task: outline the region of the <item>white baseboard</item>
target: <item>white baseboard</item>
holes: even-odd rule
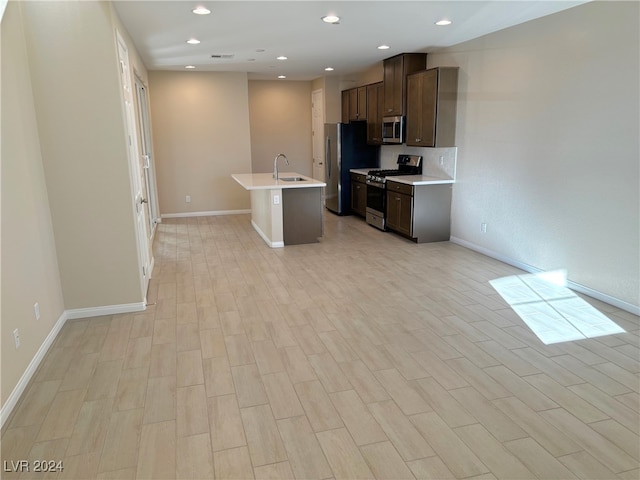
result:
[[[31,361],[15,387],[0,409],[0,428],[2,428],[12,412],[39,366],[48,351],[53,344],[58,334],[68,319],[66,310],[64,311],[56,322]]]
[[[143,311],[147,308],[144,302],[136,303],[65,310],[61,315],[43,342],[15,387],[0,410],[0,428],[3,428],[5,422],[9,417],[33,376],[67,320],[107,315],[119,314]]]
[[[66,310],[67,318],[72,319],[86,318],[98,316],[111,315],[136,312],[144,311],[146,308],[145,302],[97,307],[92,307]]]
[[[601,301],[636,315],[640,315],[640,306],[632,304],[607,294],[598,291],[586,286],[568,280],[567,287],[573,290],[584,294]],[[449,237],[451,242],[483,254],[487,256],[516,267],[530,273],[539,273],[544,271],[538,268],[511,258],[491,250],[459,238],[453,236]]]
[[[269,246],[272,248],[279,248],[284,247],[284,242],[282,241],[276,242],[272,242],[268,237],[258,226],[254,221],[252,218],[251,223],[254,229],[267,244]]]
[[[189,217],[212,216],[231,215],[242,214],[246,214],[251,213],[251,209],[243,209],[241,210],[228,210],[212,211],[192,212],[176,213],[162,214],[160,218],[178,218]]]

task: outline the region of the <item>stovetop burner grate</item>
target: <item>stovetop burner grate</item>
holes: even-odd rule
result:
[[[397,169],[388,169],[386,170],[370,170],[368,173],[369,175],[382,177],[387,176],[395,176],[402,175],[411,174],[411,172],[403,171],[401,171]]]
[[[397,161],[398,169],[377,169],[368,171],[367,180],[372,182],[376,182],[383,184],[386,182],[385,177],[405,175],[417,175],[422,173],[421,156],[413,155],[400,154]]]

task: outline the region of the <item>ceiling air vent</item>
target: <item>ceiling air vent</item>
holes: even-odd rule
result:
[[[234,58],[234,54],[213,54],[212,53],[211,58],[216,59],[232,59]]]

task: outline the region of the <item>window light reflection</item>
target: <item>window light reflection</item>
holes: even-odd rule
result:
[[[566,269],[547,272],[503,277],[489,282],[493,287],[544,344],[550,344],[621,333],[626,331],[566,287],[567,281]]]

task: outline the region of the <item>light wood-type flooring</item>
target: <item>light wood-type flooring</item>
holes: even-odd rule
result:
[[[325,239],[319,244],[269,249],[253,230],[248,215],[173,219],[159,225],[154,245],[156,265],[145,312],[68,321],[2,432],[3,470],[20,460],[63,460],[64,471],[53,474],[3,472],[2,478],[201,479],[296,478],[300,479],[527,478],[554,479],[637,479],[639,475],[639,318],[593,299],[587,299],[629,333],[547,346],[539,341],[488,284],[489,280],[522,271],[448,242],[417,245],[395,235],[375,230],[358,218],[326,215]]]

